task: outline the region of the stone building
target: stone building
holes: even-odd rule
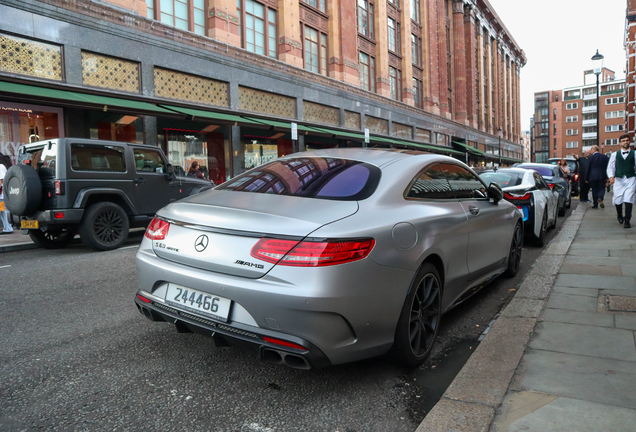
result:
[[[454,156],[474,166],[500,160],[507,165],[521,160],[520,71],[527,59],[487,0],[0,0],[0,151],[13,156],[21,143],[66,136],[149,143],[162,147],[174,165],[186,170],[195,159],[205,168],[210,178],[218,183],[269,160],[296,151],[334,147],[373,146],[420,149]]]

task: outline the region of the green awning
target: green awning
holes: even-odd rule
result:
[[[455,141],[451,141],[454,142],[452,143],[458,145],[464,148],[469,152],[474,154],[477,155],[485,157],[491,157],[491,155],[487,153],[476,148],[470,146],[464,143],[459,142]]]
[[[173,114],[173,112],[150,103],[126,99],[88,94],[65,90],[54,89],[43,87],[0,81],[0,92],[31,96],[76,102],[82,104],[99,105],[101,110],[106,110],[110,107],[122,108],[126,108],[134,110],[158,113]]]
[[[291,129],[291,122],[285,122],[277,121],[266,119],[254,118],[243,116],[243,118],[249,120],[253,123],[258,123],[274,127],[289,129]],[[311,131],[313,130],[301,124],[297,124],[297,130],[302,131]]]
[[[223,113],[209,111],[205,111],[196,109],[189,108],[177,107],[165,105],[160,105],[163,107],[174,111],[180,113],[184,114],[189,115],[195,118],[201,118],[224,121],[230,122],[241,123],[257,124],[257,122],[235,115]]]
[[[319,127],[309,126],[309,129],[317,132],[329,134],[341,137],[348,138],[352,138],[358,140],[364,141],[365,137],[364,134],[358,134],[349,132],[341,131],[325,128]]]

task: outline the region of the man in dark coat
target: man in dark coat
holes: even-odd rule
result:
[[[605,193],[605,189],[607,178],[608,157],[599,152],[599,147],[595,145],[591,148],[592,154],[589,159],[589,163],[586,172],[586,179],[592,190],[593,204],[592,208],[605,207],[603,202]]]
[[[589,193],[590,187],[587,181],[587,170],[589,163],[590,150],[584,152],[584,156],[578,159],[579,163],[579,179],[578,177],[580,196],[580,202],[589,202]]]

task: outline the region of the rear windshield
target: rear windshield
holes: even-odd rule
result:
[[[530,169],[537,171],[541,176],[554,176],[555,174],[552,168],[545,167],[541,166],[529,165],[522,165],[524,166],[519,166],[519,168]]]
[[[354,201],[366,199],[374,193],[382,173],[378,167],[363,162],[334,158],[291,158],[277,160],[250,170],[228,181],[215,189],[257,193],[263,193],[321,199]]]
[[[56,173],[56,163],[57,143],[52,141],[50,143],[40,146],[25,148],[24,153],[18,153],[17,162],[20,165],[27,165],[32,167],[37,170],[40,178],[55,177]]]
[[[522,173],[502,172],[488,172],[480,174],[480,176],[484,182],[488,185],[493,182],[497,183],[501,188],[507,187],[521,185],[523,180],[524,174]]]

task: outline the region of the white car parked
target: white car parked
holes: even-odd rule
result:
[[[506,168],[495,170],[481,171],[480,176],[487,185],[494,181],[504,190],[504,199],[515,205],[523,211],[524,229],[526,235],[530,233],[530,238],[536,246],[543,246],[545,242],[545,236],[546,230],[556,227],[558,208],[558,191],[551,189],[541,175],[534,170],[517,168]]]

